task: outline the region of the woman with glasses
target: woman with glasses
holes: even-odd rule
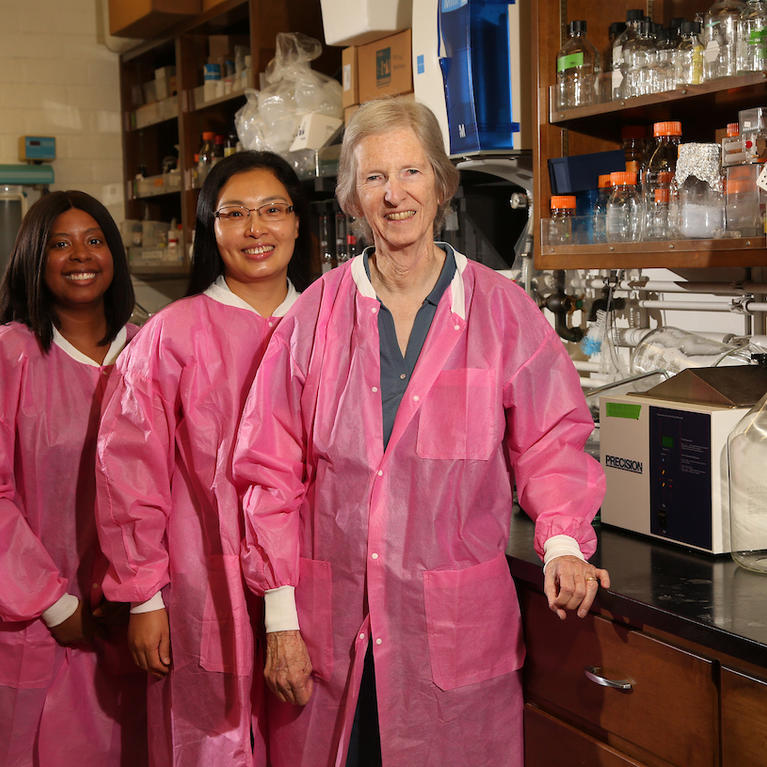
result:
[[[231,454],[242,405],[273,329],[309,281],[309,245],[308,206],[294,172],[282,159],[270,153],[241,152],[218,162],[208,174],[198,200],[192,271],[187,297],[162,310],[146,324],[118,368],[118,383],[105,408],[99,439],[97,466],[98,499],[97,519],[102,547],[111,564],[103,585],[108,598],[132,602],[128,637],[135,662],[149,673],[148,729],[151,765],[251,767],[266,764],[260,716],[262,682],[252,626],[261,624],[261,605],[244,590],[238,556],[244,530],[237,495],[231,479]]]

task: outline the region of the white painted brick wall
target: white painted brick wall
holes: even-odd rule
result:
[[[18,138],[23,135],[54,135],[57,143],[57,159],[54,163],[55,189],[79,188],[104,202],[117,221],[123,219],[122,153],[118,55],[103,45],[102,0],[0,0],[0,164],[18,163]]]

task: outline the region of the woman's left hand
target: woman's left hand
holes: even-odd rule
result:
[[[546,567],[544,583],[544,592],[548,600],[549,607],[563,621],[566,617],[566,610],[577,610],[578,617],[582,618],[587,615],[600,585],[606,589],[611,585],[608,570],[598,568],[574,556],[566,555],[552,559]]]

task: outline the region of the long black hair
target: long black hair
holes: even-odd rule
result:
[[[283,185],[289,194],[299,226],[292,257],[288,265],[288,277],[298,291],[304,290],[311,281],[310,265],[311,239],[309,204],[300,182],[290,165],[281,157],[271,152],[242,151],[220,160],[208,173],[199,195],[197,206],[195,232],[190,279],[186,295],[200,294],[225,271],[224,263],[220,255],[215,236],[215,212],[221,189],[234,175],[256,169],[268,169]]]
[[[99,344],[111,343],[128,320],[134,308],[135,298],[124,247],[117,225],[103,204],[85,192],[74,190],[49,192],[33,204],[25,216],[19,229],[9,263],[0,285],[0,324],[16,321],[26,324],[36,335],[44,351],[49,351],[53,337],[53,327],[57,322],[53,295],[44,280],[48,243],[54,222],[58,216],[71,209],[79,209],[90,215],[102,230],[113,260],[113,279],[104,295],[104,310],[108,332]]]

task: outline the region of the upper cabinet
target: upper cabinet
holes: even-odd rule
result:
[[[323,41],[320,0],[287,0],[277,3],[260,0],[225,0],[214,5],[203,3],[207,10],[175,26],[163,37],[146,41],[121,56],[121,85],[123,116],[125,196],[127,226],[134,222],[136,247],[129,250],[132,272],[142,277],[181,274],[188,271],[187,245],[191,244],[199,186],[195,158],[201,146],[203,131],[226,136],[234,131],[234,115],[246,101],[245,88],[258,87],[259,76],[274,56],[276,35],[280,32],[302,32]],[[326,48],[313,67],[333,76],[340,68],[340,48]],[[235,62],[219,81],[205,82],[205,65],[221,57]],[[174,244],[173,233],[177,226],[178,244]],[[163,247],[154,247],[157,242],[164,239]]]
[[[535,189],[534,197],[536,229],[535,264],[539,269],[664,267],[767,266],[767,253],[764,236],[732,239],[696,239],[647,242],[551,245],[541,239],[541,220],[548,216],[551,191],[547,161],[551,158],[620,149],[622,126],[674,120],[682,123],[684,141],[713,142],[715,130],[737,120],[738,111],[750,107],[767,105],[767,73],[760,72],[708,81],[700,85],[680,87],[673,91],[561,110],[553,97],[556,78],[556,59],[570,20],[585,19],[588,23],[588,37],[601,53],[607,47],[609,23],[625,20],[627,9],[641,8],[657,22],[667,27],[674,16],[693,20],[696,13],[706,11],[710,3],[705,0],[536,0],[533,4],[533,19],[537,48],[537,69],[536,82],[538,130],[534,147]]]

